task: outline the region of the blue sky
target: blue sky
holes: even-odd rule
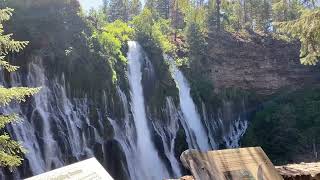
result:
[[[89,10],[92,8],[96,8],[100,6],[101,4],[102,6],[102,0],[79,0],[80,3],[84,10],[88,11]]]

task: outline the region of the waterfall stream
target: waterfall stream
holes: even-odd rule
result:
[[[128,171],[129,175],[132,180],[139,179],[143,177],[143,173],[140,167],[135,164],[139,162],[138,161],[137,156],[138,154],[135,142],[136,142],[136,128],[134,124],[131,120],[129,115],[128,102],[126,95],[123,92],[118,86],[117,88],[117,92],[120,98],[123,107],[124,113],[124,118],[120,121],[116,121],[110,118],[109,119],[110,122],[113,128],[115,133],[115,137],[114,137],[121,145],[121,147],[126,157]]]
[[[175,106],[171,97],[167,97],[166,100],[166,108],[165,110],[167,117],[166,116],[167,121],[165,125],[164,126],[162,122],[161,124],[161,120],[154,121],[153,125],[155,130],[161,138],[164,149],[164,152],[166,156],[170,163],[172,170],[174,174],[172,175],[175,177],[179,177],[181,176],[181,172],[179,164],[175,156],[175,152],[174,150],[176,137],[179,126],[178,121],[179,123],[179,112]]]
[[[143,170],[143,179],[162,179],[169,176],[168,170],[160,158],[156,149],[152,141],[149,128],[148,123],[146,116],[144,99],[142,86],[141,82],[142,78],[142,65],[143,58],[142,53],[142,49],[138,43],[134,41],[127,42],[129,46],[128,57],[128,76],[130,88],[131,100],[131,109],[133,114],[133,118],[135,123],[137,136],[137,149],[139,164]]]
[[[192,148],[199,149],[205,151],[211,149],[211,148],[206,130],[203,125],[199,114],[198,113],[195,105],[190,94],[190,88],[188,83],[186,79],[183,75],[181,71],[176,67],[174,63],[171,63],[173,77],[179,90],[179,96],[181,109],[183,113],[183,120],[185,120],[181,123],[184,125],[184,128],[188,135],[189,139],[189,147]]]

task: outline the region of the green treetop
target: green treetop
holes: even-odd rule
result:
[[[94,38],[95,38],[99,41],[102,46],[102,51],[100,52],[103,57],[105,57],[110,66],[112,70],[112,79],[113,83],[116,83],[118,79],[117,76],[116,66],[118,63],[125,64],[127,63],[127,59],[123,53],[122,49],[131,38],[133,35],[134,31],[130,26],[129,28],[128,24],[120,20],[116,20],[116,21],[107,24],[103,27],[101,31],[96,31],[94,34]]]
[[[284,22],[276,23],[277,27],[280,32],[287,33],[293,37],[299,39],[301,43],[300,56],[301,63],[307,65],[315,65],[319,61],[320,57],[320,8],[313,10],[308,9],[303,11],[301,17],[295,20]]]
[[[18,117],[16,114],[0,114],[0,128],[2,133],[0,135],[0,166],[9,167],[19,166],[23,160],[21,156],[25,151],[19,142],[14,141],[10,137],[3,129],[9,123],[17,121]],[[12,15],[13,9],[6,8],[4,9],[0,9],[0,68],[9,72],[17,71],[18,67],[12,65],[6,60],[6,56],[11,53],[16,53],[25,48],[28,43],[27,41],[16,41],[12,39],[12,34],[4,34],[3,26],[3,22],[9,20]],[[25,101],[25,98],[30,96],[38,92],[40,88],[34,88],[18,87],[6,88],[0,85],[0,106],[2,107],[8,105],[10,102],[15,101],[21,102]]]

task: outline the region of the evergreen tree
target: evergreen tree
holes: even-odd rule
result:
[[[190,54],[194,57],[198,57],[204,55],[207,51],[207,45],[204,32],[202,32],[200,25],[194,22],[192,22],[188,25],[187,30],[187,41],[190,47]]]
[[[259,29],[265,32],[269,32],[270,30],[272,18],[272,5],[270,1],[268,0],[263,0],[261,10],[262,10],[259,17],[257,22],[258,26]]]
[[[249,28],[256,31],[265,31],[265,32],[269,29],[271,18],[271,3],[267,0],[246,0],[245,3],[246,7],[245,8],[246,12],[245,13],[245,22],[244,26],[247,28]]]
[[[92,27],[97,30],[101,30],[103,26],[107,23],[107,17],[105,11],[104,7],[103,9],[97,9],[99,10],[91,9],[90,10],[87,17],[88,23]]]
[[[300,1],[298,0],[291,0],[293,1],[285,0],[273,0],[272,6],[273,16],[273,21],[278,22],[284,21],[293,20],[299,17],[299,11],[302,7],[302,5]]]
[[[187,13],[188,13],[190,8],[190,4],[188,0],[174,0],[170,6],[170,17],[173,29],[174,29],[174,34],[175,38],[173,39],[176,39],[177,33],[179,29],[183,29],[185,25],[185,17]]]
[[[294,38],[295,38],[299,39],[301,43],[300,58],[302,64],[310,65],[314,65],[319,61],[320,57],[320,10],[319,8],[315,10],[305,10],[302,15],[299,19],[286,22],[284,22],[276,23],[276,26],[280,32],[289,34],[290,35]]]
[[[108,8],[108,18],[110,22],[114,22],[116,20],[121,20],[125,22],[127,22],[129,19],[129,1],[127,0],[110,0]]]
[[[140,15],[138,14],[140,13],[142,9],[142,5],[140,0],[131,0],[129,3],[129,12],[130,10],[129,15],[131,20],[134,16]]]
[[[222,21],[221,23],[225,30],[226,29],[228,31],[238,31],[243,28],[244,22],[244,13],[242,5],[240,0],[227,1],[223,0],[221,4],[221,8],[223,12],[221,15],[222,17]],[[215,23],[209,21],[209,25],[211,25]]]
[[[221,25],[220,22],[221,24],[220,19],[220,8],[221,0],[216,0],[216,23],[217,31],[220,31],[220,27]]]
[[[172,4],[171,3],[169,0],[147,0],[145,6],[147,8],[151,11],[153,15],[160,17],[164,19],[169,19],[170,17],[170,9]],[[176,1],[172,1],[174,5],[174,3]]]
[[[159,14],[162,18],[167,19],[169,18],[170,8],[170,1],[168,0],[157,0],[157,7],[156,7]]]
[[[156,6],[157,8],[157,2],[156,1],[158,0],[147,0],[145,3],[145,8],[147,8],[153,16],[157,15],[157,11]]]
[[[17,121],[18,117],[16,114],[0,114],[0,127],[2,134],[0,134],[0,166],[9,167],[19,166],[23,160],[21,156],[25,151],[20,143],[12,140],[8,134],[4,132],[3,128],[9,123]],[[13,10],[8,8],[4,9],[0,9],[0,67],[4,70],[11,72],[15,71],[19,68],[10,64],[5,60],[6,56],[10,53],[16,53],[23,49],[29,43],[25,41],[16,41],[12,39],[12,34],[4,34],[3,25],[4,22],[10,19]],[[0,85],[0,106],[4,106],[15,100],[19,102],[24,101],[26,97],[30,96],[38,92],[39,90],[38,88],[34,88],[18,87],[6,88]]]
[[[109,0],[103,0],[103,7],[102,7],[105,14],[109,13],[108,12],[109,2]]]

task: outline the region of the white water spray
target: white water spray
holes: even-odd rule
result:
[[[143,58],[142,53],[142,49],[138,43],[133,41],[128,42],[129,47],[128,56],[128,76],[130,88],[131,100],[131,108],[136,127],[137,139],[137,148],[139,156],[139,166],[141,166],[144,172],[144,179],[162,179],[170,176],[164,164],[160,158],[156,149],[152,141],[150,133],[146,116],[144,99],[142,86],[141,82],[142,78],[141,65]]]
[[[184,128],[190,139],[188,143],[189,143],[190,148],[196,148],[204,151],[207,150],[211,149],[211,148],[208,141],[208,137],[205,129],[201,121],[200,115],[198,113],[196,107],[190,94],[190,89],[189,85],[187,81],[180,70],[176,67],[174,63],[172,61],[171,65],[172,69],[173,77],[179,90],[179,96],[181,109],[183,114],[184,119],[183,117],[184,122],[182,122]]]
[[[175,178],[181,177],[181,172],[179,164],[175,156],[175,148],[174,150],[176,137],[179,127],[179,113],[176,108],[171,97],[167,97],[166,100],[166,110],[165,108],[166,116],[166,122],[162,122],[165,120],[157,120],[153,122],[154,128],[155,130],[161,138],[163,146],[164,146],[164,152],[170,163],[172,171],[173,171],[174,175]]]

